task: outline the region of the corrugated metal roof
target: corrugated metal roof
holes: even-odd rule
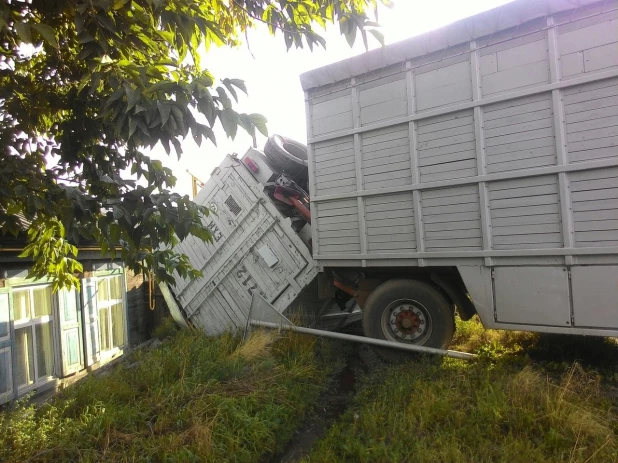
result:
[[[499,31],[515,27],[527,22],[550,15],[596,3],[603,3],[596,0],[516,0],[510,3],[459,21],[427,33],[417,36],[335,63],[305,73],[300,76],[302,87],[306,90],[331,84],[425,55],[491,35]]]

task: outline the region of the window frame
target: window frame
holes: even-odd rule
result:
[[[103,362],[122,353],[128,344],[128,332],[127,328],[128,318],[128,312],[126,290],[125,272],[111,271],[113,272],[96,272],[94,277],[92,278],[96,288],[96,301],[98,325],[99,347],[99,361]],[[122,333],[123,343],[118,346],[113,346],[112,316],[112,307],[117,304],[121,304],[122,310]],[[113,347],[104,351],[102,342],[103,332],[103,321],[100,316],[101,310],[106,310],[108,315],[107,334],[109,345]],[[120,299],[111,299],[111,287],[110,282],[112,278],[118,278],[120,283]],[[108,300],[100,301],[98,295],[100,281],[106,281]]]
[[[53,383],[58,377],[59,347],[60,347],[57,330],[57,310],[58,306],[57,299],[52,292],[49,300],[50,306],[50,315],[34,317],[33,290],[47,287],[51,288],[51,284],[47,282],[26,283],[12,286],[10,296],[13,300],[13,306],[15,306],[15,294],[24,291],[29,291],[29,312],[27,318],[15,319],[16,313],[15,308],[13,308],[13,314],[12,327],[15,353],[13,358],[17,362],[19,353],[17,343],[17,331],[25,328],[29,329],[32,340],[33,358],[35,359],[33,363],[34,381],[30,384],[16,384],[17,390],[17,395],[21,396],[30,391]],[[36,352],[37,341],[36,326],[41,324],[50,323],[52,336],[51,341],[53,363],[52,374],[45,376],[39,376],[39,367]],[[14,376],[16,373],[16,365],[12,365],[12,372]]]

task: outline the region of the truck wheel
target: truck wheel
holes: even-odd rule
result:
[[[272,135],[267,141],[263,151],[274,168],[291,176],[296,179],[308,179],[308,162],[307,147],[303,144],[288,138],[277,135]]]
[[[377,287],[367,298],[363,311],[363,328],[365,336],[392,341],[444,349],[448,348],[454,333],[454,315],[451,305],[447,300],[437,289],[426,283],[414,280],[397,279],[388,281]],[[393,349],[373,347],[377,354],[385,360],[395,362],[410,359],[410,353]]]

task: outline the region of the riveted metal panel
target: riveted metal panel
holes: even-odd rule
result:
[[[241,162],[228,156],[216,170],[195,199],[197,203],[208,206],[217,212],[206,218],[214,237],[213,244],[195,240],[180,242],[174,250],[187,254],[194,266],[203,271],[203,276],[195,280],[179,280],[172,290],[189,320],[208,334],[218,334],[224,331],[244,328],[252,294],[256,291],[267,298],[272,305],[282,312],[288,308],[303,287],[310,283],[317,274],[317,269],[308,249],[297,234],[292,230],[290,221],[281,216],[269,197],[263,191],[263,186],[256,181]]]
[[[571,326],[568,273],[566,267],[499,267],[494,270],[494,288],[497,323],[526,324],[530,325]]]
[[[618,266],[575,266],[571,268],[571,273],[573,297],[573,309],[575,326],[601,328],[618,328]]]

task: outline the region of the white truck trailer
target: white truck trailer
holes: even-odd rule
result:
[[[618,1],[558,0],[519,0],[431,32],[303,74],[300,80],[305,91],[308,140],[308,189],[310,237],[302,213],[283,219],[271,186],[281,170],[251,151],[241,160],[227,159],[197,199],[207,205],[214,187],[225,191],[213,205],[221,211],[234,191],[251,190],[256,198],[242,204],[234,222],[233,207],[225,207],[226,217],[215,218],[230,250],[195,243],[179,245],[207,275],[196,282],[181,282],[175,293],[189,318],[211,333],[239,324],[232,314],[246,314],[233,304],[249,305],[242,286],[245,276],[282,313],[300,293],[318,292],[313,299],[332,300],[345,312],[360,307],[366,336],[435,347],[447,347],[454,332],[453,308],[465,319],[477,314],[486,328],[607,336],[618,336]],[[226,182],[224,169],[235,171],[250,187]],[[240,224],[253,214],[254,228]],[[303,158],[290,148],[291,158]],[[269,244],[260,240],[270,232]],[[259,238],[250,228],[262,230]]]

